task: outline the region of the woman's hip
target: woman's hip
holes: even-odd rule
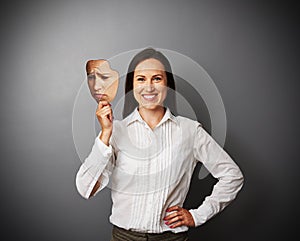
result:
[[[142,233],[124,229],[113,225],[112,233],[112,237],[111,241],[186,241],[188,240],[188,236],[187,232],[175,233],[168,231],[161,233],[158,234],[154,233]]]

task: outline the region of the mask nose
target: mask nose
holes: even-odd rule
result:
[[[100,90],[104,90],[104,84],[102,79],[98,77],[95,78],[94,86],[94,90],[96,91]]]

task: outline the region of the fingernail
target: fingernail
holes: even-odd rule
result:
[[[170,222],[165,222],[166,225],[170,224],[168,223]]]

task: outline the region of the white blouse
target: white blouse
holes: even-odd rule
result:
[[[166,215],[166,209],[177,204],[182,207],[187,194],[194,169],[199,160],[218,181],[214,186],[211,195],[206,197],[202,204],[197,208],[189,210],[197,227],[204,223],[226,207],[236,196],[243,184],[243,176],[239,168],[232,159],[202,127],[200,123],[184,117],[172,115],[168,108],[164,116],[158,125],[152,130],[141,117],[136,107],[133,113],[123,120],[113,120],[113,131],[110,141],[110,145],[106,146],[99,138],[100,134],[96,137],[95,142],[90,153],[81,166],[76,177],[76,185],[79,192],[84,198],[88,199],[97,180],[101,183],[100,187],[94,195],[105,187],[111,188],[112,202],[112,212],[109,219],[112,224],[128,230],[151,233],[160,233],[166,231],[181,232],[189,230],[187,226],[172,228],[165,224],[163,219]]]

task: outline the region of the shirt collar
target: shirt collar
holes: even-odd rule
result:
[[[141,116],[139,112],[137,106],[132,113],[127,117],[124,119],[126,126],[127,126],[136,121],[143,123],[144,121]],[[163,117],[156,127],[160,126],[162,124],[168,120],[170,119],[172,121],[177,124],[178,124],[178,122],[176,118],[171,112],[168,107],[166,109],[165,113]]]

